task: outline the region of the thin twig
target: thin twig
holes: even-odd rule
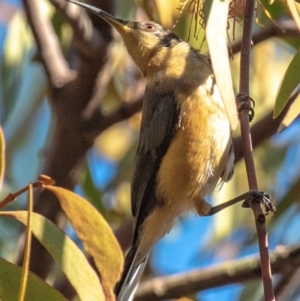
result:
[[[29,190],[30,186],[33,188],[39,188],[42,190],[44,189],[44,185],[53,185],[56,183],[55,182],[51,177],[44,175],[39,175],[38,180],[22,188],[16,192],[14,193],[10,193],[1,201],[0,202],[0,208],[4,207],[6,205],[11,202],[16,200],[18,196]]]
[[[268,250],[267,234],[265,224],[265,217],[260,204],[252,202],[251,207],[254,213],[261,261],[261,268],[264,291],[265,299],[267,301],[275,300],[272,284],[271,268]],[[240,93],[244,95],[249,95],[249,80],[250,58],[253,19],[255,4],[255,0],[247,0],[246,2],[244,20],[244,24],[241,48],[241,58],[240,81]],[[252,145],[249,121],[249,114],[248,110],[240,110],[239,114],[241,127],[242,139],[248,183],[250,190],[258,190],[256,175],[252,151]]]
[[[46,17],[44,12],[42,8],[42,3],[38,0],[23,0],[23,2],[27,17],[37,44],[38,52],[42,62],[52,88],[60,88],[73,79],[75,75],[73,71],[69,67],[64,57],[60,47],[59,42],[49,18]]]

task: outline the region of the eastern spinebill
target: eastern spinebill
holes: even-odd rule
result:
[[[238,198],[215,207],[206,202],[205,197],[211,195],[217,184],[229,181],[233,175],[234,157],[229,120],[215,80],[212,68],[207,58],[195,50],[173,33],[152,21],[138,22],[120,20],[100,9],[80,2],[70,1],[83,7],[101,17],[120,33],[130,55],[146,80],[146,87],[143,102],[143,112],[139,140],[135,158],[131,190],[131,206],[134,219],[134,234],[132,246],[127,256],[123,276],[115,290],[118,301],[127,301],[131,299],[152,248],[164,235],[170,231],[179,216],[192,211],[202,216],[211,215],[245,198]]]

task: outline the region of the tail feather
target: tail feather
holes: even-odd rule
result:
[[[122,277],[120,281],[117,285],[115,289],[116,299],[118,301],[128,301],[133,300],[134,294],[136,290],[141,278],[148,259],[148,256],[141,262],[135,265],[134,263],[135,255],[136,252],[134,250],[130,250],[126,258],[125,266],[124,271]]]
[[[148,259],[149,258],[145,258],[143,261],[136,266],[132,267],[127,275],[123,284],[123,285],[119,286],[118,292],[116,292],[116,300],[119,301],[129,301],[133,300],[134,295],[139,283]]]

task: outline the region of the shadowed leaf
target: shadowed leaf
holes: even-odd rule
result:
[[[7,261],[1,258],[0,259],[0,299],[4,301],[16,301],[18,297],[19,292],[20,282],[22,272],[22,268]],[[54,301],[69,301],[64,297],[57,291],[49,285],[43,281],[35,275],[29,271],[27,290],[26,291],[25,301]]]

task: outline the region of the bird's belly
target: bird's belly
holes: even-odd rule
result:
[[[217,104],[210,103],[207,107],[196,102],[191,102],[190,106],[182,117],[180,126],[172,140],[168,150],[162,161],[157,177],[157,194],[163,203],[176,215],[187,212],[194,209],[195,205],[203,201],[205,196],[212,193],[221,175],[224,170],[231,142],[231,138],[229,121],[224,109]]]

